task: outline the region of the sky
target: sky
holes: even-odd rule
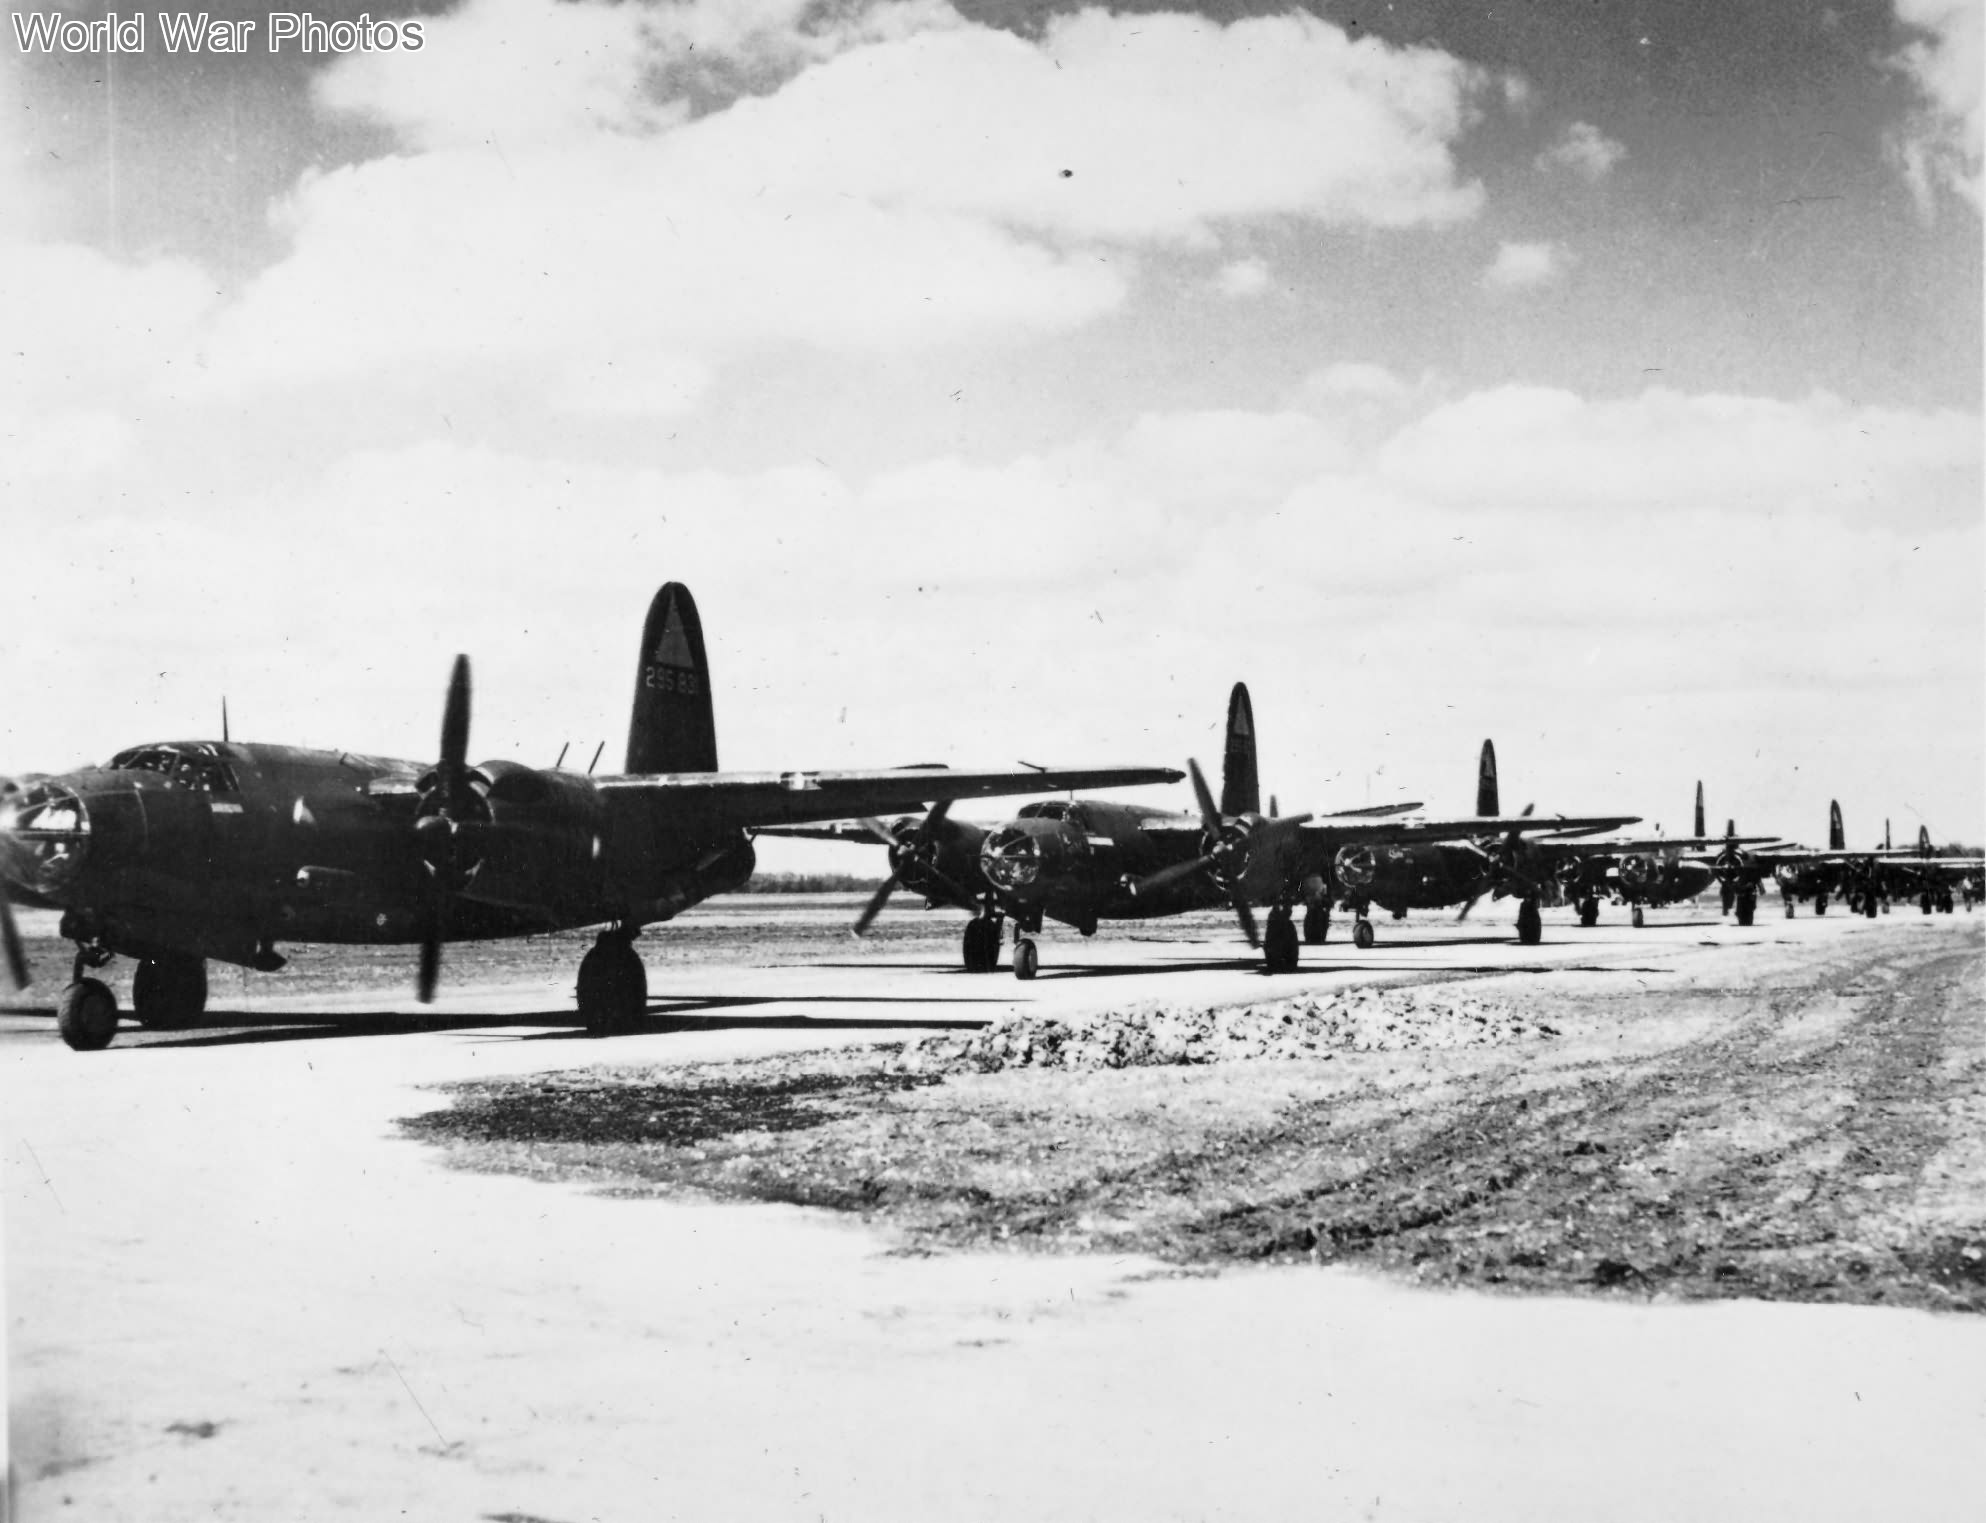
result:
[[[1968,0],[1636,0],[1100,8],[923,0],[491,0],[317,10],[420,24],[419,51],[270,52],[267,8],[225,0],[208,14],[257,23],[243,54],[170,52],[152,10],[141,52],[33,53],[0,43],[0,436],[0,771],[58,770],[148,739],[214,735],[225,694],[236,737],[428,757],[454,652],[475,662],[475,757],[621,753],[643,611],[662,580],[690,584],[705,623],[727,768],[1217,758],[1229,684],[1253,689],[1265,787],[1293,810],[1412,798],[1467,813],[1481,739],[1496,738],[1508,806],[1636,813],[1677,832],[1701,778],[1714,820],[1815,841],[1838,797],[1854,843],[1927,822],[1940,840],[1986,838],[1986,511],[1981,508],[1981,8]],[[834,848],[778,846],[765,864],[819,866]]]

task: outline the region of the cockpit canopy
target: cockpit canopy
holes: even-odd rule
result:
[[[1024,805],[1017,811],[1017,818],[1062,820],[1068,817],[1073,804],[1067,801],[1044,801]]]
[[[119,753],[108,764],[109,769],[152,772],[170,779],[175,785],[202,792],[229,793],[239,792],[239,784],[220,747],[212,742],[198,742],[142,746]]]

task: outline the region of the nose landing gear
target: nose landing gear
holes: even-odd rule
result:
[[[615,926],[601,932],[579,967],[576,993],[578,1010],[589,1036],[602,1037],[628,1030],[646,1012],[646,970],[632,943],[640,930]]]

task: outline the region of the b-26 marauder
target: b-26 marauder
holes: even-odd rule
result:
[[[1271,973],[1295,971],[1301,956],[1294,908],[1305,905],[1304,937],[1314,944],[1325,939],[1336,865],[1370,844],[1447,839],[1490,833],[1504,839],[1529,832],[1614,829],[1631,817],[1398,819],[1413,803],[1320,816],[1262,813],[1252,706],[1245,684],[1231,690],[1221,798],[1216,802],[1196,763],[1190,763],[1198,815],[1097,800],[1046,801],[1024,806],[1012,821],[990,828],[950,820],[945,810],[888,824],[874,820],[790,833],[861,839],[860,830],[890,846],[892,874],[857,924],[861,931],[897,884],[975,914],[963,938],[966,970],[988,972],[996,965],[1004,918],[1014,923],[1013,969],[1023,979],[1035,976],[1039,956],[1033,939],[1048,919],[1062,922],[1089,936],[1103,920],[1139,920],[1228,906]],[[1267,926],[1258,932],[1253,906],[1269,906]]]
[[[750,834],[758,826],[872,813],[961,798],[1176,781],[1178,770],[1152,767],[1036,768],[966,771],[933,766],[857,771],[718,772],[708,667],[699,616],[687,587],[669,582],[653,598],[643,630],[624,775],[594,777],[506,761],[467,764],[471,685],[467,658],[458,656],[448,689],[436,764],[228,740],[150,744],[119,753],[105,767],[24,779],[0,789],[0,916],[6,964],[17,985],[29,979],[8,901],[62,911],[60,935],[77,943],[73,978],[58,1000],[58,1030],[73,1049],[100,1049],[113,1039],[120,1015],[111,989],[85,974],[121,954],[140,959],[131,995],[138,1022],[156,1028],[184,1027],[205,1009],[207,958],[272,972],[284,965],[277,941],[420,945],[418,997],[433,997],[443,943],[604,925],[578,970],[578,1009],[591,1033],[617,1031],[645,1010],[646,972],[633,944],[641,929],[745,883],[756,865]]]

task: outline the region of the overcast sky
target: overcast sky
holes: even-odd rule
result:
[[[1699,777],[1716,819],[1816,840],[1838,796],[1854,843],[1926,819],[1940,838],[1986,836],[1986,572],[1981,483],[1981,9],[1975,0],[1651,0],[1095,9],[1019,4],[475,0],[422,15],[420,52],[269,55],[265,5],[207,4],[260,25],[247,55],[171,56],[152,20],[142,56],[7,57],[0,418],[0,770],[58,769],[144,739],[214,734],[225,692],[239,737],[429,756],[453,652],[475,659],[474,756],[620,755],[646,598],[670,577],[695,590],[710,642],[723,764],[768,767],[1028,760],[1216,761],[1228,684],[1254,688],[1265,788],[1298,809],[1407,796],[1466,812],[1480,740],[1497,738],[1508,807],[1629,810],[1681,830]]]

